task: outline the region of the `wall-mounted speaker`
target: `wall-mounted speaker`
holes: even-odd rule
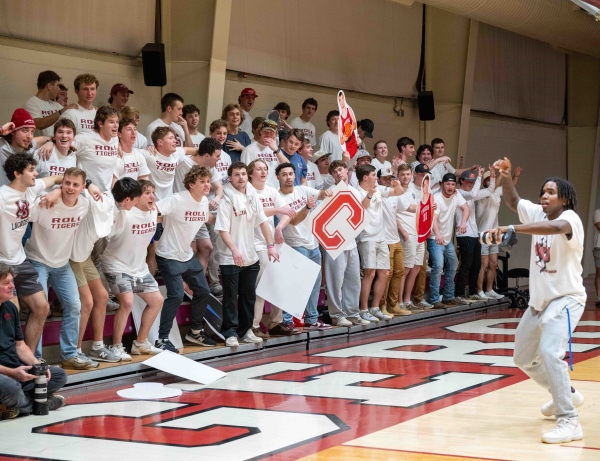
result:
[[[142,57],[144,80],[145,86],[157,86],[161,87],[166,85],[167,81],[165,59],[164,43],[147,43],[142,50]]]
[[[418,93],[418,99],[419,119],[422,121],[436,120],[435,119],[434,100],[432,91],[424,91]]]

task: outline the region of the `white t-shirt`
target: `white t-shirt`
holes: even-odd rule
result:
[[[59,103],[55,101],[43,100],[35,95],[27,100],[24,107],[34,119],[46,117],[61,110],[64,107]],[[53,137],[54,135],[54,126],[51,125],[41,131],[36,129],[35,134],[37,136],[43,135]]]
[[[202,140],[206,138],[205,137],[203,134],[199,133],[192,135],[191,133],[190,136],[192,141],[193,147],[198,148]]]
[[[124,157],[117,157],[114,169],[113,174],[117,179],[128,177],[136,180],[141,176],[149,176],[150,173],[143,150],[135,148],[133,148],[131,152],[127,153],[122,151]]]
[[[278,190],[266,184],[265,184],[264,189],[260,190],[256,189],[256,193],[262,205],[263,210],[286,207],[287,204]],[[254,234],[254,244],[257,251],[267,251],[267,243],[259,226],[256,226]],[[267,219],[272,236],[274,236],[274,216],[267,217]]]
[[[105,250],[102,255],[102,261],[103,271],[107,273],[125,273],[135,277],[142,277],[150,272],[146,263],[147,247],[150,243],[156,231],[157,223],[157,210],[143,211],[137,207],[133,207],[132,209],[124,213],[124,226],[121,232],[115,234],[110,236]]]
[[[253,118],[249,113],[242,109],[242,112],[244,116],[244,120],[240,125],[238,129],[247,133],[251,140],[253,139],[252,126]]]
[[[434,200],[437,207],[435,214],[438,220],[439,230],[444,240],[444,246],[448,244],[452,239],[454,228],[454,216],[457,209],[461,206],[466,203],[465,199],[460,194],[455,192],[451,197],[447,198],[444,196],[441,190],[434,193]],[[433,231],[429,238],[435,238]]]
[[[479,234],[478,233],[475,211],[475,205],[478,201],[488,197],[493,193],[495,185],[495,178],[491,179],[488,188],[480,190],[481,178],[478,178],[475,183],[471,191],[465,191],[459,188],[457,190],[467,202],[470,212],[467,222],[467,230],[465,234],[460,234],[459,236],[478,238]],[[455,215],[455,223],[457,228],[462,219],[462,210],[457,208]]]
[[[431,187],[440,183],[441,183],[443,176],[448,173],[455,173],[454,167],[449,163],[442,162],[437,164],[430,170],[431,182]]]
[[[304,122],[300,117],[296,117],[291,121],[290,126],[293,128],[302,130],[306,139],[310,140],[311,145],[315,146],[317,141],[316,136],[316,130],[314,125],[310,122]]]
[[[319,190],[323,189],[324,182],[316,164],[310,161],[306,161],[307,167],[306,186]]]
[[[173,184],[173,192],[181,192],[186,189],[183,183],[186,174],[190,171],[193,166],[198,164],[194,161],[194,157],[186,155],[177,166],[175,170],[175,176]],[[211,183],[215,183],[221,179],[221,174],[214,168],[210,168],[211,178]],[[208,198],[208,200],[211,200],[210,194]]]
[[[297,225],[288,224],[283,230],[283,236],[286,244],[293,247],[303,247],[310,250],[318,247],[318,243],[305,219]],[[293,192],[289,194],[284,194],[279,191],[286,204],[292,209],[297,212],[302,210],[306,206],[309,196],[313,196],[317,200],[319,195],[319,191],[305,186],[295,186]]]
[[[571,225],[572,233],[570,241],[565,234],[557,235],[532,235],[529,284],[530,290],[530,296],[529,305],[540,311],[544,310],[551,301],[559,297],[570,296],[582,304],[586,304],[586,292],[583,285],[581,260],[583,255],[584,233],[583,225],[578,215],[572,210],[564,210],[556,220],[566,220]],[[518,203],[517,209],[520,221],[524,224],[534,223],[548,220],[540,205],[521,199]]]
[[[156,201],[162,200],[172,194],[176,168],[179,164],[186,156],[185,150],[179,147],[169,156],[165,156],[157,152],[155,156],[146,151],[141,151],[145,157],[147,165],[150,171],[150,178],[155,186],[155,191]]]
[[[219,161],[218,161],[213,169],[221,175],[221,181],[224,186],[229,180],[228,173],[228,169],[232,162],[230,155],[223,150],[222,149]],[[211,173],[212,175],[212,168]]]
[[[377,185],[378,191],[373,194],[369,207],[366,211],[371,216],[371,221],[357,237],[358,241],[365,241],[384,242],[386,239],[386,235],[384,223],[383,204],[384,199],[389,196],[389,188]],[[359,186],[357,189],[360,197],[361,203],[369,193]]]
[[[154,145],[152,139],[152,134],[156,128],[161,127],[170,127],[176,132],[177,136],[176,135],[177,143],[177,147],[183,147],[185,140],[185,133],[182,127],[178,123],[173,122],[169,125],[164,122],[159,118],[149,124],[145,132],[145,136],[147,141],[147,145]]]
[[[335,186],[335,181],[332,175],[328,174],[322,174],[320,175],[322,180],[323,181],[322,190],[326,190]]]
[[[396,219],[399,210],[406,210],[406,205],[401,199],[402,196],[393,196],[383,199],[383,217],[385,232],[385,243],[389,245],[401,242]]]
[[[97,110],[96,108],[90,109],[86,109],[79,105],[77,109],[69,109],[64,112],[59,118],[64,118],[72,121],[76,128],[76,134],[80,134],[94,131],[94,121],[96,114]]]
[[[397,217],[405,231],[412,237],[417,237],[416,226],[417,219],[416,212],[405,211],[412,205],[418,206],[417,205],[422,196],[421,190],[416,189],[416,187],[412,181],[400,197],[403,206],[403,210],[398,206]]]
[[[75,205],[70,207],[66,206],[61,199],[50,209],[33,206],[30,221],[36,223],[32,228],[31,238],[26,243],[25,250],[29,259],[39,262],[53,268],[58,268],[67,264],[71,254],[76,232],[80,225],[82,220],[89,212],[89,202],[84,196],[80,194]]]
[[[486,230],[498,228],[498,214],[501,203],[502,191],[502,185],[495,189],[492,195],[475,202],[475,212],[478,231],[479,232]]]
[[[91,255],[95,242],[100,238],[106,237],[112,232],[119,233],[123,228],[126,211],[118,209],[117,205],[111,193],[105,193],[102,200],[96,201],[92,199],[87,191],[83,191],[90,204],[90,210],[76,230],[70,258],[72,261],[80,263],[85,261]]]
[[[111,190],[113,173],[118,155],[118,137],[113,137],[109,141],[105,141],[97,132],[93,131],[76,135],[75,140],[77,162],[77,166],[85,171],[88,178],[103,192]]]
[[[162,258],[186,262],[192,258],[194,254],[191,248],[191,243],[203,223],[207,222],[209,214],[208,200],[204,197],[199,201],[195,200],[188,190],[169,195],[157,204],[163,218],[164,231],[157,245],[156,254]]]
[[[596,248],[600,248],[600,230],[599,232],[597,228],[595,228],[595,245],[594,245]],[[594,213],[594,224],[599,223],[600,221],[600,209],[596,209]]]
[[[76,156],[72,153],[64,157],[54,146],[50,159],[46,160],[40,156],[37,150],[32,154],[38,163],[36,167],[40,178],[51,176],[57,176],[64,175],[64,172],[68,169],[76,166],[77,160]]]
[[[136,140],[133,146],[135,148],[140,149],[144,149],[148,146],[148,141],[146,137],[138,131],[137,133],[136,131]]]
[[[25,251],[22,245],[22,239],[25,233],[27,226],[30,221],[31,209],[37,196],[45,190],[45,183],[41,180],[36,180],[34,187],[28,187],[25,192],[20,192],[6,185],[0,186],[0,261],[12,266],[20,264],[26,259]]]
[[[276,155],[269,147],[261,145],[257,141],[253,141],[251,144],[245,147],[241,154],[241,161],[247,165],[255,159],[260,159],[266,162],[268,167],[267,184],[275,188],[279,189],[279,182],[276,175],[276,167],[280,164]]]
[[[246,210],[238,211],[230,199],[225,195],[219,206],[219,211],[216,218],[215,231],[227,231],[238,250],[243,254],[245,260],[244,265],[247,266],[251,265],[258,261],[257,249],[255,246],[255,229],[260,230],[260,225],[268,219],[264,213],[258,195],[252,194],[248,199],[247,206],[252,207],[253,213],[251,219],[248,219]],[[231,250],[227,247],[220,236],[217,239],[217,249],[219,257],[219,263],[222,265],[235,265]]]
[[[376,168],[377,172],[378,171],[382,168],[386,167],[391,169],[392,167],[391,163],[390,162],[386,160],[382,163],[381,163],[376,159],[378,158],[373,158],[371,162],[371,165]]]
[[[340,143],[338,135],[333,133],[329,129],[320,136],[319,141],[319,150],[323,151],[327,153],[333,153],[330,157],[331,162],[338,160],[342,160],[342,156],[344,151]]]

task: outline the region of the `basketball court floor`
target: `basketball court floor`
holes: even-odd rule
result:
[[[107,383],[84,385],[65,392],[68,405],[45,416],[33,416],[0,422],[0,460],[16,459],[57,460],[236,460],[259,459],[294,460],[427,460],[440,461],[481,460],[559,461],[600,460],[600,312],[590,301],[573,339],[573,384],[587,398],[579,411],[585,437],[582,441],[556,445],[541,444],[540,435],[554,426],[555,421],[540,414],[540,407],[551,397],[515,367],[512,360],[514,332],[522,312],[505,305],[478,312],[459,313],[394,327],[329,338],[317,341],[262,350],[260,354],[240,354],[231,358],[203,362],[227,372],[227,377],[206,386],[191,382],[180,382],[160,374],[142,379],[161,382],[183,389],[181,397],[161,400],[127,400],[116,395],[117,390],[130,387],[142,378],[115,378]]]

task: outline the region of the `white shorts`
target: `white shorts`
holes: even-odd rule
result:
[[[366,241],[364,242],[358,242],[358,249],[363,269],[379,269],[388,270],[390,269],[389,250],[387,243],[381,242]]]
[[[499,249],[498,244],[482,244],[481,249],[481,255],[484,256],[488,256],[493,254],[497,254],[499,253]]]
[[[197,240],[210,239],[210,235],[205,223],[204,222],[194,238],[194,240]]]
[[[401,243],[404,251],[404,267],[409,269],[415,266],[421,266],[423,262],[425,247],[424,242],[418,243],[417,236],[410,235],[407,241],[401,239]]]

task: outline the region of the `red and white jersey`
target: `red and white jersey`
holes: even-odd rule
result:
[[[80,194],[75,205],[70,207],[66,206],[60,198],[54,207],[48,209],[35,206],[32,210],[30,221],[36,223],[32,228],[32,234],[25,247],[26,254],[30,259],[54,268],[62,267],[68,263],[73,245],[76,231],[79,227],[82,220],[89,212],[89,202],[84,196]]]
[[[241,155],[241,161],[247,165],[249,165],[254,159],[261,159],[267,164],[268,168],[267,184],[278,189],[279,187],[279,182],[276,176],[275,170],[280,163],[277,156],[269,147],[261,145],[257,141],[253,141],[250,145],[244,148]]]
[[[287,206],[287,204],[278,190],[266,184],[262,190],[255,189],[264,211],[271,209],[280,208]],[[260,228],[256,226],[254,234],[254,244],[257,251],[267,251],[267,244]],[[268,217],[267,221],[272,234],[274,237],[274,215]]]
[[[18,191],[7,185],[0,186],[0,261],[12,266],[20,264],[26,259],[25,251],[22,245],[22,240],[31,217],[31,210],[36,197],[45,190],[45,183],[41,180],[36,180],[35,185],[29,188],[24,192]]]
[[[40,178],[51,176],[57,176],[64,175],[64,172],[68,169],[76,166],[77,161],[76,156],[72,153],[66,156],[62,155],[54,146],[50,159],[46,160],[40,156],[37,150],[34,153],[34,157],[38,163],[36,167]]]
[[[296,225],[288,224],[283,230],[283,236],[286,244],[293,247],[303,247],[307,249],[313,249],[318,247],[318,243],[305,219],[305,220]],[[295,211],[299,212],[306,206],[309,196],[313,196],[318,201],[319,191],[305,186],[295,186],[293,192],[289,194],[280,193],[286,204]]]
[[[125,213],[124,218],[124,225],[122,231],[109,237],[106,248],[102,255],[102,261],[103,271],[109,273],[125,273],[135,277],[142,277],[150,272],[146,263],[147,247],[150,243],[156,231],[157,223],[157,210],[144,211],[136,207],[134,207]]]

